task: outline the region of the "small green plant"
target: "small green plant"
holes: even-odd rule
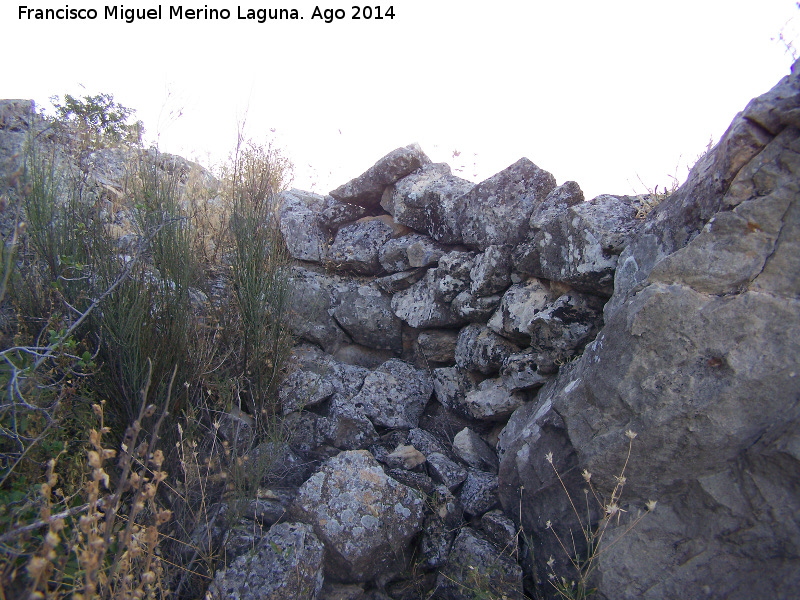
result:
[[[51,97],[50,101],[54,108],[58,124],[72,126],[82,136],[85,142],[94,147],[99,147],[106,143],[141,143],[144,128],[140,120],[133,123],[128,122],[136,111],[119,104],[111,94],[102,93],[95,95],[87,95],[80,98],[65,93],[63,100],[56,96]]]
[[[574,538],[570,542],[557,534],[550,521],[546,522],[546,527],[552,534],[570,562],[574,572],[567,576],[559,575],[554,572],[555,559],[551,556],[547,562],[549,582],[561,598],[578,600],[582,600],[595,594],[596,590],[591,587],[590,580],[600,556],[609,551],[649,513],[655,509],[657,501],[649,500],[646,504],[646,512],[638,514],[612,542],[604,545],[603,541],[609,526],[615,518],[619,526],[622,513],[626,512],[621,506],[621,499],[626,480],[625,472],[631,455],[633,441],[638,435],[629,429],[625,434],[628,439],[628,448],[626,457],[619,475],[615,476],[615,484],[609,498],[602,498],[595,489],[592,483],[592,474],[584,468],[582,477],[587,486],[584,490],[585,502],[585,515],[581,515],[565,483],[554,464],[552,451],[546,454],[545,459],[551,466],[563,489],[580,526],[581,534],[586,547],[585,553],[580,554],[576,548]],[[595,503],[601,514],[599,521],[593,523],[591,503]]]

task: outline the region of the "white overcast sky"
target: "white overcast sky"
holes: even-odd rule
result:
[[[793,59],[778,35],[800,47],[800,11],[791,0],[558,1],[554,0],[391,0],[369,5],[394,8],[394,19],[351,20],[353,1],[320,3],[319,8],[343,8],[347,19],[330,23],[311,19],[316,2],[202,2],[182,6],[231,9],[228,21],[178,21],[167,17],[169,2],[163,3],[163,20],[128,23],[103,19],[104,0],[58,2],[2,1],[4,73],[0,79],[0,98],[33,98],[43,107],[50,95],[112,93],[119,102],[134,109],[162,150],[182,154],[209,166],[223,159],[236,144],[237,123],[246,117],[247,135],[261,141],[273,139],[296,164],[295,186],[324,193],[358,175],[394,148],[417,141],[433,160],[448,162],[463,177],[478,182],[525,156],[554,175],[558,181],[577,180],[588,198],[604,193],[643,192],[643,184],[665,186],[676,171],[680,180],[711,138],[717,141],[737,112],[788,74]],[[18,19],[21,3],[33,8],[95,8],[101,15],[94,21],[41,21]],[[255,22],[237,19],[237,8],[297,8],[304,20]],[[124,8],[153,8],[158,2],[124,1]]]

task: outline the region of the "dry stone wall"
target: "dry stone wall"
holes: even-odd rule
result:
[[[629,430],[636,433],[619,520],[610,529],[594,581],[602,598],[789,597],[800,585],[800,494],[800,341],[800,65],[793,73],[739,114],[721,140],[693,169],[685,185],[646,215],[646,197],[604,195],[586,200],[577,182],[558,184],[551,175],[524,158],[477,186],[453,176],[447,164],[433,164],[416,144],[395,150],[362,175],[324,197],[295,190],[285,191],[280,223],[295,262],[292,273],[296,297],[295,333],[302,339],[290,383],[326,382],[307,391],[309,403],[291,418],[309,421],[300,445],[320,460],[343,451],[369,450],[389,476],[427,498],[425,512],[411,519],[422,532],[405,544],[437,598],[466,598],[464,557],[477,566],[492,563],[508,598],[523,593],[523,575],[515,565],[525,563],[527,594],[551,595],[547,574],[570,568],[549,526],[565,540],[577,526],[568,500],[545,455],[550,453],[566,484],[580,495],[582,469],[595,473],[598,486],[610,488],[626,457]],[[404,575],[396,570],[377,575],[363,587],[404,599]],[[525,531],[537,562],[533,566],[507,550],[519,527]],[[659,504],[631,533],[626,528],[651,498]],[[330,559],[344,573],[339,554]]]
[[[547,455],[574,496],[582,496],[582,472],[590,472],[598,490],[608,491],[625,463],[625,492],[604,539],[592,582],[601,598],[790,598],[800,589],[800,236],[800,62],[787,77],[739,113],[719,143],[694,166],[685,185],[647,214],[647,197],[603,195],[587,200],[576,182],[559,182],[525,158],[478,185],[454,176],[447,165],[433,163],[416,144],[393,151],[361,175],[325,196],[294,189],[281,193],[280,228],[291,256],[292,328],[299,341],[278,394],[291,439],[256,447],[253,455],[268,457],[270,489],[234,527],[224,527],[226,504],[214,507],[215,520],[192,535],[228,556],[209,591],[211,597],[284,597],[367,600],[555,597],[547,575],[571,571],[554,533],[567,540],[579,525]],[[0,167],[11,173],[29,126],[30,103],[0,101]],[[92,184],[109,205],[116,188],[114,169],[128,159],[103,151],[94,156]],[[231,416],[218,430],[235,443],[241,424]],[[633,530],[629,526],[653,499],[659,503]],[[629,461],[627,432],[637,433]],[[192,166],[170,156],[172,168]]]

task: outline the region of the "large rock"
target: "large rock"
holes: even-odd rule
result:
[[[390,350],[399,352],[402,348],[401,320],[391,311],[391,298],[372,285],[360,285],[349,282],[334,289],[334,297],[332,315],[340,327],[346,331],[355,342],[369,348],[381,350]]]
[[[503,384],[502,379],[487,379],[479,384],[478,389],[468,392],[461,401],[466,413],[476,419],[493,421],[502,420],[510,415],[527,401],[527,396],[522,392],[508,390]]]
[[[531,338],[531,346],[535,354],[539,373],[551,373],[556,371],[559,365],[571,359],[579,353],[587,343],[595,337],[602,323],[602,310],[604,302],[601,298],[572,291],[559,297],[534,316],[530,324]]]
[[[513,285],[505,292],[497,310],[488,322],[488,326],[491,330],[512,340],[521,345],[529,345],[533,321],[538,313],[544,310],[553,298],[550,287],[546,281],[532,278],[528,282]]]
[[[482,377],[476,373],[457,367],[446,367],[433,369],[433,380],[436,397],[441,404],[449,409],[463,412],[464,408],[462,402],[463,397],[469,392],[477,389]]]
[[[555,178],[549,173],[541,169],[527,159],[523,158],[504,170],[472,188],[461,200],[463,207],[459,217],[459,222],[464,244],[473,249],[485,250],[491,245],[516,244],[524,239],[529,229],[529,220],[535,207],[544,200],[550,191],[556,187]]]
[[[278,600],[294,600],[298,598],[315,599],[323,586],[323,546],[309,525],[298,523],[281,523],[272,527],[267,535],[263,537],[254,551],[238,558],[226,569],[218,571],[209,589],[210,597],[215,600],[257,600],[268,598]]]
[[[280,229],[290,254],[294,259],[316,262],[321,262],[326,258],[327,248],[327,241],[326,236],[318,220],[319,213],[326,207],[326,199],[320,195],[293,189],[279,194],[280,209],[279,214]]]
[[[418,422],[433,391],[433,382],[428,374],[401,360],[394,359],[384,363],[366,377],[360,392],[349,401],[377,426],[408,429],[417,427]]]
[[[435,284],[434,288],[437,298],[444,302],[450,302],[459,294],[470,289],[470,273],[475,261],[475,253],[470,252],[452,251],[441,257],[433,276]]]
[[[473,296],[484,297],[491,296],[504,291],[511,285],[511,264],[510,247],[491,245],[483,253],[478,255],[470,272],[470,291]]]
[[[339,230],[333,243],[328,250],[328,258],[337,268],[349,270],[361,275],[374,275],[380,273],[382,269],[379,258],[381,248],[394,236],[394,231],[391,226],[379,218],[366,217],[356,222],[345,226]]]
[[[514,267],[519,272],[554,281],[563,282],[585,292],[610,296],[613,290],[614,273],[619,256],[642,223],[635,218],[642,201],[639,197],[602,195],[589,201],[553,210],[548,221],[538,221],[537,228],[531,230],[531,239],[518,247],[514,255]]]
[[[387,476],[376,460],[366,451],[342,452],[327,462],[300,489],[293,511],[302,520],[311,524],[316,534],[325,545],[325,572],[333,581],[366,581],[390,572],[404,563],[403,554],[415,534],[422,528],[424,501],[411,489]]]
[[[566,470],[574,466],[607,478],[619,473],[625,460],[628,429],[638,433],[625,474],[628,510],[642,509],[648,499],[659,500],[658,508],[624,537],[625,520],[608,535],[608,543],[616,543],[599,564],[597,586],[607,598],[689,597],[706,586],[724,598],[791,597],[800,584],[800,528],[793,517],[800,509],[796,490],[800,484],[800,406],[797,402],[800,384],[800,276],[797,267],[797,232],[800,221],[798,131],[787,127],[755,157],[743,162],[727,193],[717,201],[722,210],[692,240],[657,260],[635,292],[620,289],[624,297],[608,315],[605,327],[580,358],[543,389],[536,404],[523,407],[513,415],[501,438],[500,492],[504,507],[513,513],[522,498],[524,529],[542,544],[538,553],[549,552],[542,519],[560,520],[566,500],[543,455],[550,451]],[[686,185],[697,193],[707,188],[694,177]],[[706,210],[711,199],[699,196],[694,210]],[[746,143],[740,152],[751,156],[753,147]],[[716,159],[721,161],[725,150],[716,150]]]
[[[370,208],[378,207],[385,187],[394,183],[405,176],[425,165],[430,163],[430,159],[424,154],[418,144],[413,144],[395,150],[385,156],[360,176],[330,192],[330,195],[338,201]]]
[[[435,240],[445,244],[459,244],[462,240],[458,219],[463,209],[461,198],[474,187],[472,183],[452,175],[447,164],[429,164],[386,189],[381,202],[382,207],[395,217],[398,222],[406,225],[419,232],[425,233]]]
[[[605,312],[615,311],[639,284],[646,280],[656,263],[676,250],[686,245],[720,209],[729,209],[750,196],[749,188],[758,188],[760,183],[754,181],[752,171],[759,169],[754,165],[750,166],[751,174],[738,177],[740,171],[774,139],[778,142],[781,132],[789,133],[798,129],[798,91],[800,87],[800,64],[795,62],[791,74],[783,78],[772,90],[752,100],[741,114],[737,115],[716,146],[700,159],[692,169],[685,184],[650,213],[641,233],[620,256],[614,284],[614,297],[607,307]],[[771,152],[791,157],[791,151],[785,154],[774,147]],[[740,183],[733,183],[739,177]]]
[[[290,267],[289,280],[292,290],[291,312],[289,322],[293,333],[298,337],[319,345],[328,352],[333,353],[342,345],[349,342],[350,338],[339,326],[331,316],[334,289],[342,283],[340,278],[315,272],[301,267]]]
[[[449,304],[443,302],[437,299],[433,286],[435,281],[427,274],[425,278],[408,288],[395,294],[392,299],[392,309],[398,317],[414,328],[451,327],[463,324],[465,320],[454,313]],[[428,270],[429,275],[434,271]]]
[[[429,237],[418,234],[413,234],[389,240],[380,251],[379,260],[383,268],[389,273],[409,270],[415,268],[426,267],[436,263],[448,251],[444,247],[432,241]]]
[[[475,598],[506,598],[510,600],[520,600],[524,598],[522,580],[523,576],[522,569],[510,555],[510,551],[503,552],[490,542],[479,532],[469,527],[463,527],[454,542],[447,563],[441,570],[437,580],[437,597],[446,600],[471,600]]]
[[[455,358],[458,366],[464,369],[478,372],[488,375],[498,373],[505,358],[519,352],[519,348],[504,338],[496,334],[485,326],[477,324],[472,324],[465,327],[460,331],[457,342]]]

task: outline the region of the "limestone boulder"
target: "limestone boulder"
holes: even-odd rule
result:
[[[458,251],[452,251],[441,257],[437,268],[432,276],[435,284],[434,289],[437,298],[444,302],[451,302],[458,294],[470,290],[470,272],[474,265],[475,253]]]
[[[421,233],[425,233],[438,242],[446,244],[459,244],[462,240],[458,217],[463,209],[461,198],[473,188],[473,184],[451,174],[450,167],[445,164],[429,164],[387,188],[381,202],[382,207],[398,221]]]
[[[549,173],[541,169],[524,157],[506,169],[475,186],[460,199],[463,207],[459,215],[459,222],[464,244],[473,249],[484,251],[491,245],[516,244],[525,239],[529,229],[529,220],[534,209],[556,186],[555,178]]]
[[[504,359],[511,355],[519,352],[519,348],[506,339],[498,335],[485,326],[478,324],[472,324],[461,329],[458,337],[455,356],[457,365],[463,369],[479,372],[485,375],[490,375],[498,373],[502,365]]]
[[[797,452],[800,411],[797,402],[800,372],[800,280],[797,269],[798,179],[797,129],[786,128],[754,156],[743,160],[728,190],[716,202],[721,209],[682,246],[657,259],[635,289],[619,290],[622,297],[606,316],[605,327],[580,357],[542,389],[535,404],[522,407],[512,416],[501,437],[500,495],[506,510],[519,505],[522,490],[523,526],[542,543],[539,552],[549,552],[541,515],[557,524],[566,513],[563,490],[543,457],[549,451],[565,471],[613,475],[621,471],[629,441],[624,432],[636,432],[625,488],[629,512],[644,510],[647,500],[658,500],[658,507],[629,535],[622,536],[625,521],[609,532],[608,543],[616,544],[598,565],[598,588],[608,598],[657,598],[686,595],[705,586],[725,598],[784,597],[800,586],[800,531],[791,516],[800,509],[795,490],[800,483],[800,457]],[[675,242],[675,238],[651,255],[647,245],[635,245],[629,256],[644,265]],[[716,151],[719,167],[733,164],[729,146]],[[712,199],[697,196],[692,212],[706,210]],[[690,178],[687,189],[702,192],[706,185]],[[739,151],[750,156],[754,146],[745,143]],[[676,192],[678,202],[685,192]]]
[[[280,385],[278,395],[284,415],[309,407],[317,405],[330,398],[335,391],[332,382],[322,375],[310,371],[295,370]]]
[[[404,552],[413,537],[422,527],[424,502],[416,492],[386,475],[377,461],[367,451],[351,451],[342,453],[328,461],[302,485],[292,511],[299,519],[310,524],[325,547],[325,573],[331,580],[347,582],[369,581],[380,575],[390,573],[404,563]]]
[[[358,344],[378,350],[389,350],[399,352],[402,348],[401,320],[392,312],[391,297],[373,285],[360,284],[351,281],[335,287],[332,291],[332,315],[338,325]]]
[[[478,531],[469,527],[463,527],[454,541],[446,564],[441,570],[437,580],[437,597],[446,600],[471,600],[476,595],[488,597],[506,598],[510,600],[523,600],[522,570],[510,554],[510,550],[502,551],[489,541]]]
[[[293,189],[281,193],[278,198],[280,204],[279,217],[280,229],[290,255],[296,259],[305,261],[320,262],[325,260],[327,252],[327,237],[319,221],[319,215],[326,207],[326,198],[309,192]]]
[[[395,294],[392,298],[392,308],[395,314],[413,328],[453,327],[465,323],[465,320],[454,313],[450,305],[437,299],[433,286],[435,282],[431,276],[427,274],[425,278],[408,288]]]
[[[441,404],[452,410],[463,411],[463,404],[461,399],[469,392],[477,389],[482,377],[478,374],[459,367],[446,367],[444,368],[438,368],[433,370],[433,380],[436,397]]]
[[[398,358],[386,362],[367,375],[358,394],[350,400],[354,407],[370,419],[376,426],[407,429],[415,428],[433,392],[433,383],[427,372],[416,368]]]
[[[296,266],[289,269],[289,282],[292,292],[289,323],[293,333],[298,337],[319,345],[328,352],[333,353],[342,345],[351,341],[349,337],[334,320],[331,314],[333,302],[333,290],[341,284],[341,279],[336,276],[327,275],[301,267]]]
[[[368,208],[376,208],[380,203],[383,189],[423,166],[431,162],[421,149],[417,143],[408,146],[396,149],[385,156],[360,176],[330,192],[331,196],[340,202],[362,206]]]
[[[466,321],[472,323],[484,323],[490,319],[500,305],[503,297],[499,295],[495,295],[484,297],[476,297],[467,291],[463,291],[454,298],[451,304],[452,310],[460,317]]]
[[[328,251],[328,260],[340,269],[349,270],[360,275],[374,275],[383,271],[380,262],[380,249],[394,236],[394,231],[390,225],[378,218],[367,217],[339,229]]]
[[[480,383],[477,389],[467,393],[461,401],[463,407],[467,414],[478,420],[500,421],[509,416],[526,402],[527,396],[522,392],[508,390],[503,384],[500,378],[488,379]]]
[[[494,245],[490,245],[483,253],[478,255],[470,272],[470,292],[473,296],[480,297],[491,296],[504,291],[511,285],[511,248]]]
[[[636,218],[641,201],[639,197],[602,195],[591,200],[567,207],[563,205],[555,207],[546,221],[539,218],[536,229],[531,230],[530,240],[517,247],[514,254],[514,268],[518,272],[554,281],[566,283],[580,290],[609,297],[613,290],[614,274],[619,256],[643,223]]]
[[[444,364],[454,364],[455,360],[455,354],[458,336],[458,332],[453,330],[424,330],[418,336],[416,342],[417,353],[423,360],[427,364],[434,363],[438,366]]]
[[[379,261],[386,272],[391,273],[429,266],[437,263],[442,256],[448,252],[446,248],[432,241],[429,237],[418,234],[413,234],[390,240],[381,248],[379,255]]]
[[[571,359],[581,351],[587,342],[593,339],[602,325],[602,311],[604,302],[601,298],[572,291],[559,297],[536,314],[531,321],[529,328],[531,332],[531,346],[535,354],[538,374],[554,373],[560,364]]]
[[[614,297],[607,307],[606,312],[612,312],[618,308],[632,291],[647,278],[655,265],[666,256],[683,247],[697,234],[720,209],[728,210],[752,196],[753,190],[777,175],[775,156],[790,157],[792,152],[779,151],[779,146],[790,147],[797,127],[797,104],[800,85],[800,66],[795,62],[791,74],[782,79],[773,89],[751,101],[742,113],[736,117],[716,145],[699,160],[691,170],[685,184],[649,214],[640,235],[620,256],[614,284]],[[755,176],[764,160],[774,166],[765,168],[763,174]],[[749,163],[769,145],[773,147],[754,163]]]
[[[209,589],[209,597],[215,600],[258,600],[264,598],[279,600],[294,600],[298,598],[316,598],[322,588],[324,579],[323,564],[324,547],[310,526],[300,523],[282,523],[273,526],[261,540],[253,551],[236,559],[231,565],[217,573]]]
[[[471,517],[479,517],[499,504],[498,493],[498,475],[481,470],[469,469],[464,483],[459,492],[459,498],[464,510],[465,514]]]
[[[537,314],[544,311],[553,298],[550,287],[546,281],[532,278],[526,282],[512,285],[504,294],[497,310],[488,321],[488,327],[496,333],[512,340],[521,345],[530,345],[532,324]]]
[[[499,464],[497,456],[494,450],[475,432],[468,428],[464,428],[454,436],[453,443],[453,450],[459,457],[462,460],[472,468],[496,473],[498,469]]]
[[[330,196],[326,198],[326,206],[321,212],[318,217],[318,222],[323,229],[331,232],[335,232],[342,226],[353,222],[365,216],[368,210],[362,206],[337,201]]]

